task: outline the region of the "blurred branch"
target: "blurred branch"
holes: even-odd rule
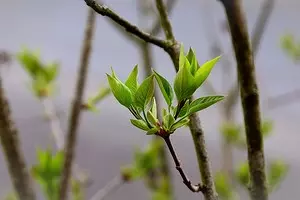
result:
[[[65,145],[65,143],[64,139],[65,135],[62,129],[60,121],[56,113],[53,103],[50,99],[44,98],[42,98],[41,101],[44,108],[47,120],[50,124],[51,129],[54,139],[56,145],[58,150],[63,150]],[[74,165],[74,176],[81,184],[86,185],[86,184],[88,181],[86,176],[75,162]]]
[[[102,188],[98,191],[97,191],[95,195],[91,196],[93,197],[89,199],[91,200],[102,200],[113,192],[114,192],[120,188],[125,182],[124,181],[120,176],[117,176],[109,182]]]
[[[265,103],[269,111],[270,110],[271,110],[279,107],[288,105],[297,101],[300,100],[300,89],[298,88],[294,90],[277,96],[268,98],[264,103]]]
[[[92,9],[88,9],[88,15],[86,24],[85,33],[82,49],[80,61],[80,65],[78,69],[76,88],[74,99],[72,104],[71,109],[69,120],[69,125],[66,137],[67,138],[65,148],[65,157],[62,176],[60,187],[59,196],[59,200],[67,200],[68,189],[72,168],[73,159],[75,158],[75,150],[77,139],[80,116],[82,108],[83,95],[86,83],[88,71],[90,57],[92,48],[92,43],[95,30],[95,25],[96,17],[95,13]]]
[[[248,33],[246,20],[242,9],[241,0],[220,0],[224,7],[229,25],[230,29],[232,43],[237,61],[238,81],[240,84],[241,97],[244,116],[244,121],[247,140],[248,154],[248,158],[250,173],[251,186],[250,195],[252,200],[267,200],[268,198],[267,182],[266,178],[265,167],[264,151],[263,138],[261,130],[261,117],[259,105],[259,93],[256,80],[255,66]]]
[[[33,188],[32,180],[27,168],[25,161],[24,155],[22,154],[21,145],[19,139],[18,133],[11,116],[11,112],[8,101],[5,95],[4,87],[2,82],[2,78],[0,75],[0,135],[1,143],[4,154],[7,164],[7,168],[9,172],[14,188],[19,198],[23,200],[35,200],[36,198]]]
[[[254,58],[255,58],[258,52],[260,43],[267,25],[269,19],[273,10],[274,10],[275,0],[265,0],[262,6],[261,5],[260,13],[256,21],[252,35],[252,40],[251,38],[252,44],[253,53]],[[224,104],[226,105],[224,105],[227,110],[231,110],[236,104],[238,100],[239,94],[239,89],[238,82],[236,82],[230,89],[228,93],[227,99]]]

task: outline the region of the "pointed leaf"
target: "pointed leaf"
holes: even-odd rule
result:
[[[170,129],[171,132],[173,132],[179,128],[188,124],[190,120],[188,119],[190,118],[185,118],[181,120],[180,120],[172,125]]]
[[[135,94],[135,100],[134,102],[136,106],[142,109],[144,109],[149,102],[150,102],[154,95],[154,83],[153,79],[154,77],[155,76],[151,75],[142,82],[142,83],[138,88]]]
[[[215,58],[204,63],[197,71],[195,75],[196,83],[198,89],[207,78],[211,72],[216,63],[220,60],[221,56],[219,56]]]
[[[147,113],[147,118],[152,125],[155,126],[156,126],[156,125],[158,121],[158,120],[149,110]]]
[[[190,104],[189,115],[191,115],[191,114],[199,111],[209,107],[214,104],[224,99],[224,96],[205,96],[207,97],[202,97],[195,100]]]
[[[155,97],[153,97],[151,110],[150,110],[152,114],[156,119],[157,117],[157,106],[156,102]]]
[[[169,114],[165,116],[164,116],[163,120],[163,124],[166,129],[169,130],[172,125],[174,124],[175,120],[173,116],[174,115]]]
[[[184,65],[183,67],[179,69],[178,73],[176,75],[174,82],[174,90],[178,101],[180,101],[189,98],[194,93],[197,88],[195,86],[195,78],[194,78],[189,70],[187,65]]]
[[[179,69],[183,67],[186,61],[185,62],[186,58],[184,51],[184,47],[182,43],[181,45],[180,51],[179,62]]]
[[[147,131],[147,135],[152,135],[157,133],[158,132],[158,128],[156,127],[155,127],[151,128],[151,129]]]
[[[194,76],[198,68],[198,64],[195,53],[192,48],[190,48],[188,53],[187,58],[191,66],[190,69],[192,75]]]
[[[144,120],[140,120],[132,119],[130,120],[132,124],[138,128],[143,130],[146,131],[150,130],[150,129]]]
[[[178,115],[179,118],[185,116],[189,110],[189,105],[190,107],[189,102],[190,101],[186,101],[184,105],[181,109]]]
[[[59,66],[60,65],[56,62],[50,64],[49,65],[47,68],[45,68],[46,75],[45,73],[47,81],[50,82],[56,79],[58,74]]]
[[[114,94],[115,98],[117,99],[119,103],[128,108],[132,105],[133,101],[133,99],[132,94],[130,90],[127,86],[117,79],[107,74],[108,81],[113,94]]]
[[[128,77],[125,83],[126,86],[131,90],[133,94],[135,93],[138,87],[138,65],[136,65]]]
[[[170,106],[172,104],[173,98],[174,97],[173,90],[169,82],[163,77],[156,72],[154,70],[155,77],[159,86],[160,89],[167,104],[168,105]]]

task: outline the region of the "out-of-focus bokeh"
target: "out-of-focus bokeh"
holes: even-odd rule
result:
[[[280,38],[289,32],[300,39],[300,27],[298,23],[300,16],[300,2],[296,0],[277,0],[265,30],[255,61],[260,92],[262,113],[263,117],[273,120],[274,124],[273,136],[265,141],[266,159],[279,158],[284,160],[290,167],[288,175],[277,191],[271,195],[271,200],[287,199],[297,199],[299,195],[298,183],[300,179],[299,134],[300,98],[291,103],[273,108],[268,106],[268,99],[287,93],[300,87],[300,63],[293,62],[280,47]],[[48,1],[28,0],[0,0],[0,49],[13,53],[20,51],[23,46],[39,50],[44,61],[49,62],[57,59],[62,67],[59,79],[59,89],[55,97],[55,104],[65,129],[70,105],[72,99],[80,52],[88,8],[83,0]],[[118,105],[114,98],[111,96],[100,103],[100,114],[84,113],[80,127],[80,137],[77,149],[77,163],[88,171],[94,182],[86,193],[90,196],[103,186],[117,174],[120,166],[131,162],[134,145],[144,146],[151,138],[129,124],[130,116],[126,109]],[[223,54],[233,60],[230,37],[224,24],[226,20],[222,6],[217,0],[178,0],[170,16],[176,38],[186,47],[193,46],[201,63],[211,58],[211,44],[217,40],[224,50]],[[28,84],[29,79],[17,62],[13,61],[6,67],[2,67],[1,72],[6,90],[20,134],[24,153],[29,165],[35,163],[36,158],[35,151],[37,147],[46,147],[52,144],[49,126],[43,118],[43,107],[31,94]],[[105,73],[110,71],[112,65],[123,81],[135,64],[142,64],[139,48],[131,42],[113,26],[110,19],[97,15],[97,27],[91,62],[91,67],[86,95],[96,90],[99,86],[107,84]],[[208,151],[214,170],[219,170],[221,163],[221,153],[219,126],[221,121],[220,110],[216,105],[200,113],[208,147]],[[185,169],[194,182],[200,179],[196,159],[189,130],[185,127],[172,137],[173,142]],[[107,5],[130,21],[144,28],[151,26],[151,20],[140,20],[135,0],[106,0]],[[137,182],[123,187],[106,199],[146,199],[149,195],[141,183]],[[163,50],[153,46],[154,67],[171,81],[175,74],[171,60]],[[235,64],[230,68],[233,75],[223,81],[223,66],[219,64],[214,69],[209,80],[220,93],[226,95],[223,85],[232,85],[235,81]],[[246,13],[249,31],[251,34],[262,4],[263,0],[243,0],[243,6]],[[177,199],[199,199],[198,194],[191,193],[185,186],[172,164],[173,180]],[[0,199],[10,192],[12,187],[1,150],[0,157]],[[235,152],[234,162],[246,159],[246,153]],[[240,106],[236,110],[236,121],[243,122]],[[200,90],[197,95],[209,94],[204,90]]]

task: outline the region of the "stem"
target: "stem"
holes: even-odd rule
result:
[[[183,180],[183,183],[193,192],[199,192],[204,190],[202,189],[204,189],[200,183],[196,185],[193,185],[186,175],[184,171],[181,166],[180,162],[173,147],[169,136],[163,138],[171,154],[176,167],[176,168],[180,174]]]
[[[96,192],[96,194],[89,200],[102,200],[113,192],[117,191],[121,186],[125,183],[123,179],[118,176],[117,176],[108,183],[102,188]]]
[[[250,195],[252,200],[268,200],[267,182],[266,180],[265,165],[264,150],[263,137],[261,131],[261,118],[259,104],[259,92],[256,80],[255,67],[252,52],[249,41],[246,22],[244,12],[241,7],[241,0],[221,0],[225,10],[230,28],[232,43],[234,48],[237,64],[238,78],[240,85],[241,97],[244,117],[244,121],[247,140],[248,154],[248,159],[250,171],[251,188]]]
[[[71,173],[73,160],[75,156],[75,150],[77,139],[77,135],[82,105],[83,95],[86,83],[88,71],[90,55],[91,54],[92,42],[95,26],[95,17],[96,19],[95,13],[92,9],[88,9],[88,14],[84,41],[81,54],[80,65],[78,70],[78,74],[76,86],[75,96],[72,104],[67,135],[66,134],[67,142],[65,148],[65,156],[62,177],[60,185],[59,200],[66,200],[68,192],[68,187],[70,180]]]
[[[177,119],[180,112],[182,108],[185,104],[187,100],[183,100],[179,102],[176,110],[175,117],[174,115],[175,121]]]
[[[31,177],[28,171],[25,161],[24,155],[22,154],[21,145],[19,139],[19,135],[11,116],[11,112],[8,100],[5,95],[4,87],[2,84],[2,79],[0,75],[0,136],[1,144],[6,161],[8,171],[12,181],[14,189],[16,192],[19,199],[26,200],[35,200],[36,198],[33,188]]]

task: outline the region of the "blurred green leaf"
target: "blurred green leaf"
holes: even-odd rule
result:
[[[273,122],[269,120],[264,120],[262,123],[262,133],[264,138],[270,136],[273,130]]]
[[[288,165],[284,162],[281,160],[276,160],[271,163],[268,170],[268,174],[267,179],[268,177],[269,191],[271,192],[278,188],[278,187],[282,181],[283,181],[287,174],[288,170]]]
[[[227,142],[233,144],[237,144],[241,139],[242,127],[238,125],[229,123],[225,123],[227,124],[223,124],[221,128],[221,132],[223,136]]]
[[[233,188],[232,187],[230,183],[229,179],[224,173],[220,172],[219,172],[215,174],[214,180],[216,188],[216,190],[219,195],[220,199],[225,200],[233,200],[234,196]]]
[[[235,172],[236,177],[240,184],[244,186],[246,188],[248,188],[250,179],[250,175],[249,170],[248,162],[246,162],[239,164],[239,165]]]

